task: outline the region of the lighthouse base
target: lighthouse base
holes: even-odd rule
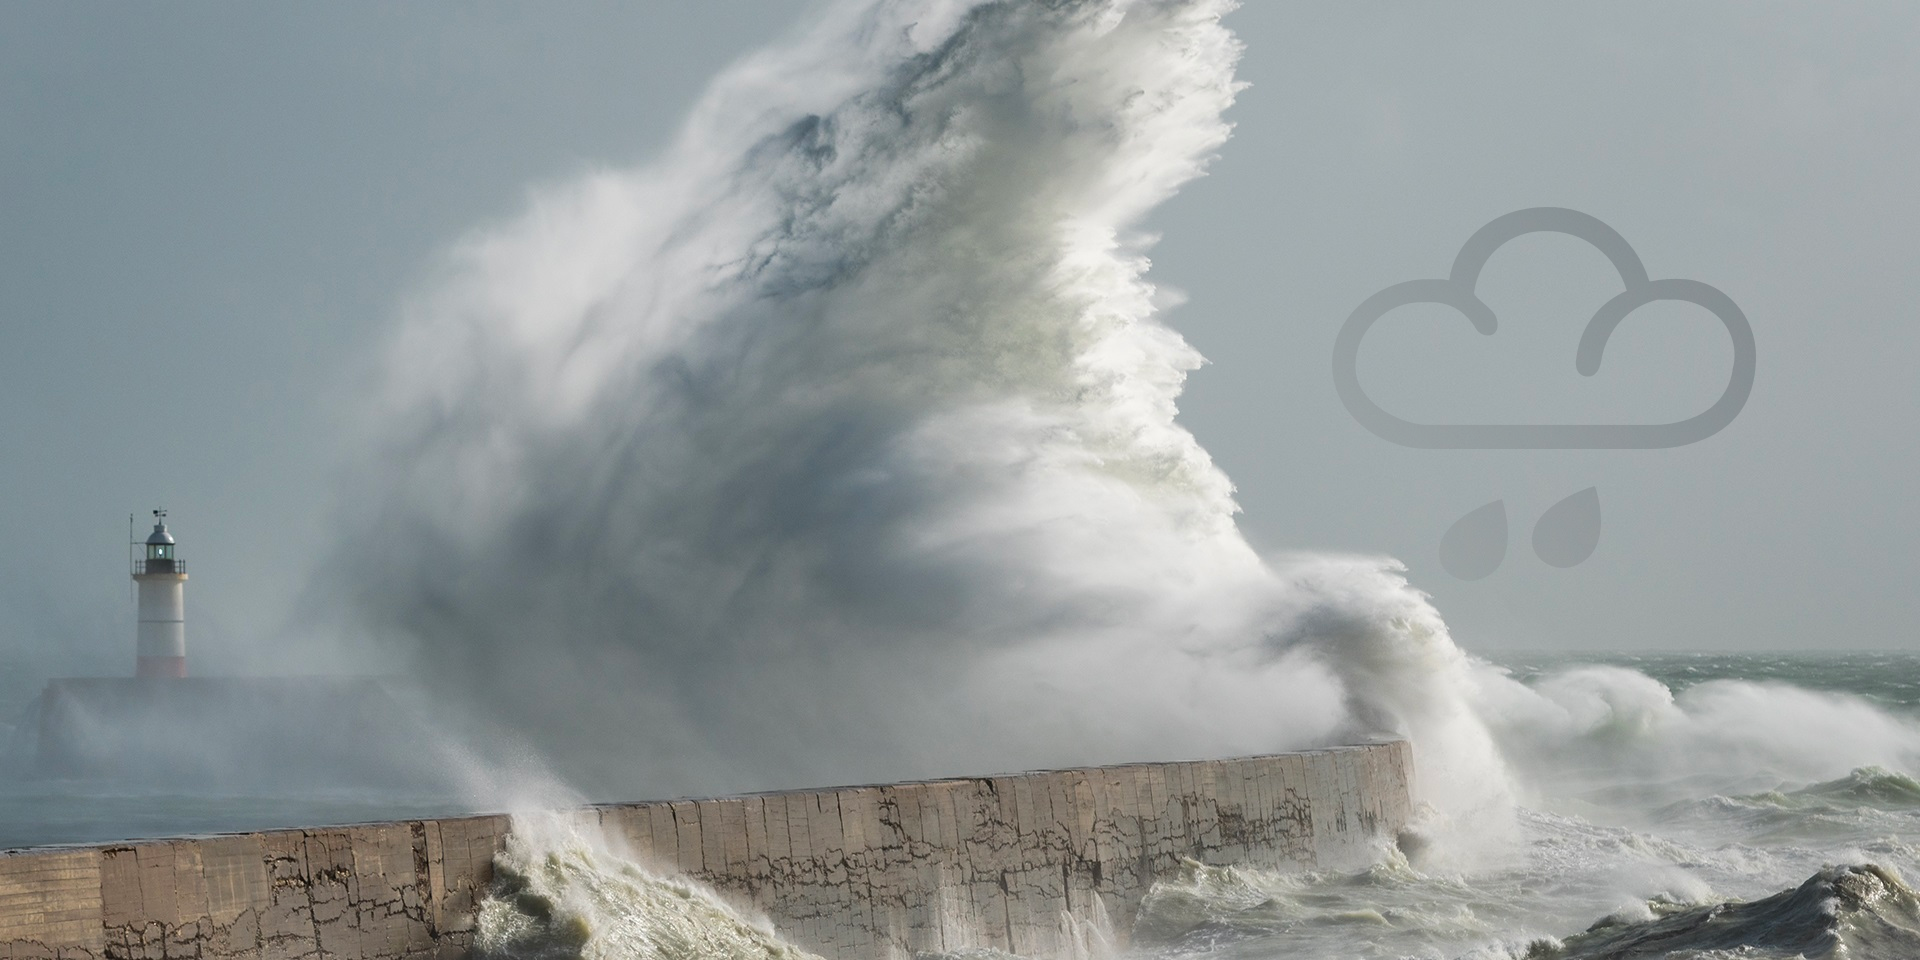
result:
[[[136,678],[185,678],[187,674],[186,658],[182,656],[142,656],[137,658]]]

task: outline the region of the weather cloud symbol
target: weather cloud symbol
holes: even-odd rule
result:
[[[1473,234],[1460,249],[1448,278],[1411,280],[1392,285],[1368,298],[1352,312],[1336,338],[1332,368],[1337,392],[1351,415],[1375,435],[1402,446],[1432,449],[1610,449],[1679,447],[1713,436],[1736,418],[1750,395],[1755,371],[1755,342],[1749,322],[1734,301],[1713,286],[1691,279],[1650,280],[1638,255],[1618,232],[1590,215],[1566,208],[1542,207],[1516,211],[1497,218]],[[1609,259],[1622,279],[1624,290],[1598,309],[1582,333],[1575,357],[1575,369],[1586,377],[1597,373],[1609,338],[1625,317],[1637,308],[1656,301],[1685,301],[1707,308],[1724,324],[1734,347],[1733,371],[1724,391],[1709,409],[1682,421],[1648,424],[1432,424],[1409,421],[1382,409],[1363,390],[1356,370],[1360,345],[1370,328],[1391,309],[1418,303],[1443,303],[1461,312],[1483,336],[1495,334],[1499,321],[1474,290],[1480,273],[1493,253],[1508,241],[1536,231],[1564,233],[1588,241]]]
[[[1608,449],[1680,447],[1710,437],[1735,419],[1750,396],[1755,370],[1755,340],[1746,316],[1728,296],[1706,283],[1684,279],[1650,280],[1637,254],[1618,232],[1594,217],[1571,209],[1543,207],[1516,211],[1497,218],[1473,234],[1460,249],[1448,278],[1405,281],[1375,293],[1355,309],[1338,333],[1332,364],[1336,388],[1350,415],[1374,434],[1402,446],[1433,449]],[[1625,317],[1640,307],[1656,301],[1684,301],[1706,308],[1724,324],[1734,347],[1733,371],[1723,393],[1709,409],[1683,421],[1647,424],[1426,424],[1409,421],[1384,410],[1363,391],[1357,370],[1359,348],[1371,327],[1392,309],[1418,303],[1441,303],[1460,311],[1483,336],[1497,332],[1497,318],[1475,292],[1479,275],[1492,254],[1510,240],[1536,231],[1564,233],[1586,241],[1607,256],[1621,277],[1624,290],[1600,307],[1584,329],[1575,356],[1575,369],[1585,377],[1597,374],[1608,340]],[[1589,487],[1555,502],[1536,522],[1531,540],[1535,555],[1550,566],[1565,568],[1582,564],[1596,549],[1601,535],[1601,507],[1597,488]],[[1460,517],[1441,537],[1439,556],[1444,567],[1457,578],[1473,581],[1491,575],[1506,558],[1509,534],[1506,502],[1497,499]]]

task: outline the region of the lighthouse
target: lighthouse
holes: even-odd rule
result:
[[[437,741],[378,680],[345,676],[187,676],[183,593],[187,575],[164,510],[154,510],[151,533],[140,539],[137,515],[128,515],[128,560],[137,595],[136,676],[50,678],[31,717],[35,775],[67,779],[104,777],[122,783],[189,785],[189,790],[248,789],[261,782],[314,784],[332,789],[346,782],[381,787],[437,784],[438,768],[421,762]],[[0,861],[0,957],[6,956],[8,873]],[[0,801],[4,801],[15,772],[10,755],[0,767]],[[5,824],[0,822],[0,846],[6,845]],[[0,735],[0,749],[12,746]]]
[[[134,561],[132,576],[137,585],[138,603],[136,677],[182,678],[186,676],[184,613],[184,583],[188,579],[183,562],[176,555],[176,542],[165,524],[166,510],[154,510],[154,529],[145,542],[145,557]]]

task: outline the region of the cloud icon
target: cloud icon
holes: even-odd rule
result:
[[[1336,338],[1332,368],[1337,392],[1353,417],[1374,434],[1399,445],[1431,449],[1594,449],[1663,448],[1688,445],[1715,434],[1737,417],[1751,393],[1756,361],[1754,337],[1746,317],[1732,299],[1708,284],[1688,279],[1650,280],[1637,254],[1618,232],[1591,215],[1565,208],[1541,207],[1515,211],[1493,220],[1472,235],[1460,249],[1448,278],[1412,280],[1393,285],[1364,300],[1350,315]],[[1475,291],[1478,277],[1491,255],[1509,240],[1535,232],[1559,232],[1583,239],[1602,252],[1617,269],[1626,289],[1598,309],[1581,335],[1574,368],[1585,377],[1597,374],[1608,339],[1630,312],[1655,301],[1685,301],[1708,309],[1724,324],[1735,348],[1733,370],[1724,392],[1710,408],[1686,420],[1654,424],[1428,424],[1409,421],[1384,410],[1365,393],[1357,375],[1358,350],[1369,329],[1391,309],[1418,303],[1441,303],[1457,309],[1484,335],[1495,334],[1499,321]]]

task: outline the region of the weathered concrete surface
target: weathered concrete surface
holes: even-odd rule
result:
[[[1123,928],[1153,880],[1172,874],[1182,861],[1353,870],[1372,862],[1410,818],[1411,748],[1396,742],[1267,757],[1107,767],[724,798],[599,806],[578,812],[658,869],[690,875],[767,914],[787,938],[822,955],[860,960],[902,960],[915,954],[986,946],[1038,958],[1068,953],[1073,920],[1106,915]],[[393,958],[465,956],[470,945],[475,903],[483,897],[510,822],[503,816],[482,816],[0,854],[0,958]]]

